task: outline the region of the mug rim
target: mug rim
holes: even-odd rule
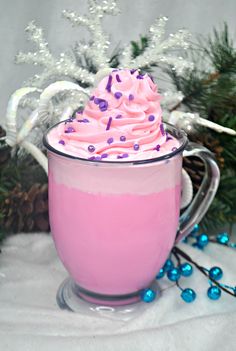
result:
[[[182,129],[180,129],[170,123],[164,122],[163,123],[167,128],[167,133],[169,128],[170,129],[175,132],[175,135],[170,134],[176,138],[181,144],[177,149],[166,154],[161,156],[149,159],[133,160],[127,161],[105,160],[107,159],[95,160],[89,160],[89,159],[76,156],[68,154],[58,150],[49,144],[47,137],[51,130],[60,124],[65,122],[67,120],[63,120],[58,122],[52,126],[47,129],[43,136],[43,144],[47,150],[57,155],[70,159],[78,160],[84,162],[94,164],[109,164],[124,165],[122,164],[129,165],[134,165],[138,164],[139,165],[163,161],[163,160],[167,160],[177,155],[182,152],[185,148],[188,142],[187,133]]]

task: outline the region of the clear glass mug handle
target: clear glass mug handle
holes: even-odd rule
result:
[[[212,153],[204,147],[200,145],[195,143],[189,142],[184,153],[184,157],[188,157],[195,156],[200,158],[204,162],[205,168],[205,174],[201,185],[197,193],[191,203],[180,217],[179,226],[179,230],[178,230],[175,243],[177,243],[189,234],[192,230],[195,224],[200,222],[203,217],[204,216],[213,200],[219,185],[220,177],[220,172],[217,164]]]

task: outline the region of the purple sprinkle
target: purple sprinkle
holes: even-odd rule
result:
[[[108,102],[104,100],[102,100],[99,104],[99,108],[101,112],[103,112],[107,110],[108,106]]]
[[[150,115],[148,118],[149,121],[151,122],[155,120],[155,116],[154,115]]]
[[[120,141],[125,142],[126,141],[126,137],[125,136],[121,136],[120,139]]]
[[[114,95],[116,99],[121,99],[119,98],[123,95],[122,94],[121,92],[116,92]]]
[[[154,150],[159,151],[160,151],[160,147],[161,147],[158,143],[155,148],[154,149]]]
[[[94,152],[95,151],[95,147],[93,145],[89,145],[88,148],[89,153],[90,152]]]
[[[89,120],[85,118],[83,119],[77,119],[77,122],[82,123],[89,123]]]
[[[130,72],[132,74],[133,74],[138,70],[136,69],[131,69]]]
[[[173,147],[172,150],[172,151],[176,151],[177,149],[177,147]]]
[[[122,156],[124,157],[122,158],[126,158],[130,156],[129,155],[128,153],[124,153]]]
[[[167,141],[174,139],[167,134],[169,133],[166,133],[166,141]]]
[[[108,122],[106,128],[106,130],[109,130],[111,126],[112,121],[112,117],[109,117]]]
[[[101,160],[101,156],[96,156],[95,159],[96,161],[100,161]]]
[[[90,99],[90,101],[93,101],[94,100],[94,96],[91,96]]]
[[[134,95],[132,94],[130,94],[129,97],[128,97],[130,101],[133,100],[134,100]]]
[[[75,132],[75,129],[72,127],[68,127],[65,131],[65,133],[71,133]]]
[[[109,156],[107,155],[109,154],[105,153],[101,155],[102,160],[103,158],[107,158]]]
[[[109,92],[111,92],[112,79],[112,75],[109,75],[108,81],[106,86],[106,90]]]
[[[81,114],[83,114],[83,109],[80,109],[76,111],[76,113]]]
[[[165,134],[164,126],[162,122],[160,125],[160,130],[162,135],[164,136]]]
[[[116,78],[117,82],[120,82],[118,83],[122,82],[120,78],[119,74],[116,74]]]
[[[63,140],[59,140],[59,144],[65,145],[65,141]]]
[[[117,155],[117,159],[122,159],[123,157],[123,155]]]
[[[89,157],[88,160],[95,160],[95,156],[91,156],[93,157]]]
[[[121,116],[120,114],[115,117],[117,119],[121,119],[122,118],[122,114]]]
[[[143,75],[141,74],[140,74],[135,77],[138,79],[143,79]]]
[[[114,140],[111,136],[110,138],[108,138],[107,142],[108,144],[112,144]]]
[[[116,72],[120,70],[118,69],[113,69],[112,72]]]
[[[101,101],[104,101],[102,99],[98,98],[94,98],[94,103],[97,105],[99,105]]]
[[[133,148],[134,148],[135,151],[138,151],[139,149],[139,145],[138,144],[134,144]]]

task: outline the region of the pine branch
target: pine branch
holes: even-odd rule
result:
[[[184,98],[181,104],[192,112],[197,112],[203,117],[229,128],[236,129],[236,49],[233,45],[233,41],[230,37],[226,23],[222,31],[214,30],[213,35],[200,41],[198,46],[190,54],[192,59],[195,63],[195,69],[191,71],[187,71],[184,75],[179,76],[173,70],[169,69],[168,72],[177,91],[182,91]],[[213,138],[218,140],[222,149],[221,155],[224,160],[224,167],[221,171],[221,179],[219,188],[216,197],[202,222],[203,227],[213,228],[227,223],[228,224],[236,222],[236,138],[223,134],[219,134],[209,130],[201,130],[200,133],[209,133]],[[202,63],[202,56],[208,65]]]

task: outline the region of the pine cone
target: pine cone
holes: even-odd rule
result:
[[[224,166],[224,159],[222,155],[223,148],[220,144],[219,140],[215,139],[212,135],[205,132],[189,136],[190,141],[200,144],[204,146],[214,153],[218,164],[221,170]],[[193,183],[193,188],[195,194],[198,190],[204,177],[205,171],[205,167],[203,161],[196,157],[186,157],[183,161],[183,166],[189,175]]]
[[[42,185],[40,184],[34,184],[27,192],[22,190],[20,183],[8,194],[8,196],[3,202],[1,206],[1,212],[3,216],[0,223],[4,230],[17,233],[23,231],[23,232],[40,231],[49,231],[48,206],[47,184]]]

